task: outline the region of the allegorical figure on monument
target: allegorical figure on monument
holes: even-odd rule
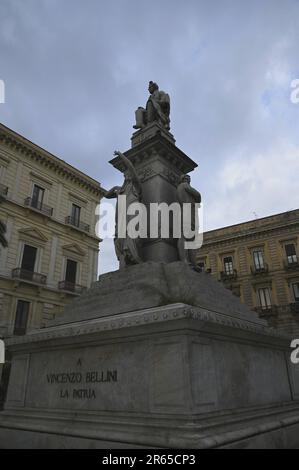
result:
[[[159,86],[154,82],[150,80],[148,90],[150,94],[145,109],[142,107],[138,108],[135,113],[136,123],[133,127],[136,129],[141,129],[145,127],[151,123],[156,122],[168,130],[170,129],[170,98],[168,94],[161,90],[159,90]]]
[[[133,216],[127,215],[127,208],[132,204],[136,202],[141,202],[142,194],[142,189],[140,180],[133,165],[125,155],[119,151],[115,151],[114,155],[119,157],[124,164],[126,169],[124,174],[125,176],[124,182],[122,186],[116,186],[110,189],[104,196],[109,199],[115,198],[117,199],[115,220],[115,235],[114,242],[116,254],[120,264],[120,269],[128,265],[137,264],[142,262],[139,252],[140,252],[140,238],[132,238],[128,235],[127,230],[128,223]],[[121,220],[119,220],[119,201],[118,199],[120,195],[126,196],[126,202],[125,206],[121,208]],[[120,224],[124,224],[125,237],[120,237],[119,234]]]
[[[177,188],[177,198],[181,208],[181,236],[178,240],[177,248],[178,248],[179,259],[193,266],[197,265],[196,264],[195,254],[197,250],[185,248],[185,243],[194,240],[194,231],[198,229],[198,213],[196,204],[201,204],[201,194],[191,186],[191,179],[189,175],[183,175],[181,178]],[[185,220],[183,216],[185,210],[190,210],[190,215],[189,220]],[[189,209],[184,208],[184,204],[189,204]]]

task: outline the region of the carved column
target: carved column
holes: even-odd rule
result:
[[[193,161],[177,147],[171,134],[155,123],[151,125],[150,131],[146,128],[134,134],[132,141],[132,148],[125,153],[135,167],[142,182],[143,197],[143,201],[147,207],[152,203],[165,203],[170,204],[177,201],[176,190],[180,177],[184,174],[188,173],[196,168],[197,164]],[[178,260],[177,241],[171,235],[169,239],[155,238],[150,238],[148,233],[148,238],[143,240],[142,257],[144,261],[169,262]],[[124,173],[124,167],[118,156],[109,162],[120,171]],[[136,139],[136,134],[138,134],[138,142]],[[170,227],[172,226],[170,219]]]

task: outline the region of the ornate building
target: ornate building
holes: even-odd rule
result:
[[[0,335],[19,335],[43,325],[86,288],[97,278],[99,239],[95,234],[96,215],[95,210],[104,192],[98,182],[4,126],[0,124],[0,193],[5,196],[5,200],[0,206],[0,219],[6,223],[8,248],[1,248],[0,259]]]
[[[299,209],[227,227],[205,232],[203,246],[199,251],[197,259],[200,267],[210,272],[216,278],[221,281],[237,295],[247,305],[258,312],[261,317],[266,318],[271,326],[277,327],[294,337],[298,337],[299,329]]]

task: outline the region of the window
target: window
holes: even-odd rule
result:
[[[205,260],[206,262],[205,258],[199,258],[197,265],[198,267],[201,271],[205,271]]]
[[[71,216],[72,224],[76,226],[79,226],[80,222],[80,219],[81,207],[78,206],[74,204],[72,204],[72,209]]]
[[[37,248],[33,247],[29,245],[24,245],[23,257],[22,258],[21,269],[30,272],[34,272],[36,258],[37,252]]]
[[[263,310],[266,310],[271,308],[271,302],[270,289],[268,288],[260,288],[258,291],[260,305]]]
[[[292,284],[293,293],[295,302],[299,302],[299,283],[296,283]]]
[[[68,283],[74,285],[76,284],[77,264],[77,262],[73,261],[74,260],[67,259],[66,269],[65,278],[66,283]]]
[[[43,203],[44,196],[45,190],[39,186],[35,184],[34,183],[33,191],[32,195],[31,206],[37,209],[41,210]]]
[[[233,264],[233,260],[231,256],[227,257],[224,257],[223,261],[224,267],[224,271],[226,275],[233,275],[234,273]]]
[[[260,249],[258,249],[253,251],[253,258],[254,266],[256,270],[260,270],[264,269],[264,255],[262,250]]]
[[[297,258],[295,246],[292,242],[292,244],[287,244],[286,243],[285,248],[287,259],[288,264],[297,263]]]
[[[18,300],[16,314],[14,328],[13,334],[16,335],[24,335],[26,332],[28,320],[29,313],[30,303],[26,301]]]

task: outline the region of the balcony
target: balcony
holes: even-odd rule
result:
[[[64,291],[69,292],[80,295],[81,294],[86,290],[86,287],[67,281],[64,280],[59,282],[58,285],[59,290],[63,290]]]
[[[250,267],[252,275],[267,274],[269,270],[268,265],[267,263],[264,263],[264,266],[259,266],[253,265]]]
[[[53,208],[50,207],[30,197],[29,197],[25,199],[24,204],[26,206],[36,210],[41,213],[50,217],[52,216],[53,212]]]
[[[12,270],[12,278],[32,282],[37,284],[44,285],[46,284],[47,276],[42,274],[30,271],[21,268],[17,268]]]
[[[284,263],[284,268],[287,270],[297,270],[299,269],[299,265],[297,257],[293,260],[285,260]]]
[[[8,187],[2,184],[0,184],[0,195],[4,197],[6,197],[8,193]]]
[[[237,271],[235,268],[232,272],[221,271],[220,275],[221,277],[221,281],[225,282],[226,281],[236,280],[237,278]]]
[[[68,225],[70,225],[80,230],[85,232],[89,232],[90,231],[90,227],[89,225],[79,221],[73,217],[72,216],[68,216],[67,218],[66,216],[65,223]]]
[[[260,318],[266,318],[273,317],[278,315],[278,308],[275,304],[271,306],[264,307],[260,306],[254,308],[254,310],[259,314]]]
[[[290,304],[290,308],[291,312],[295,314],[299,314],[299,301],[297,301],[295,302]]]

